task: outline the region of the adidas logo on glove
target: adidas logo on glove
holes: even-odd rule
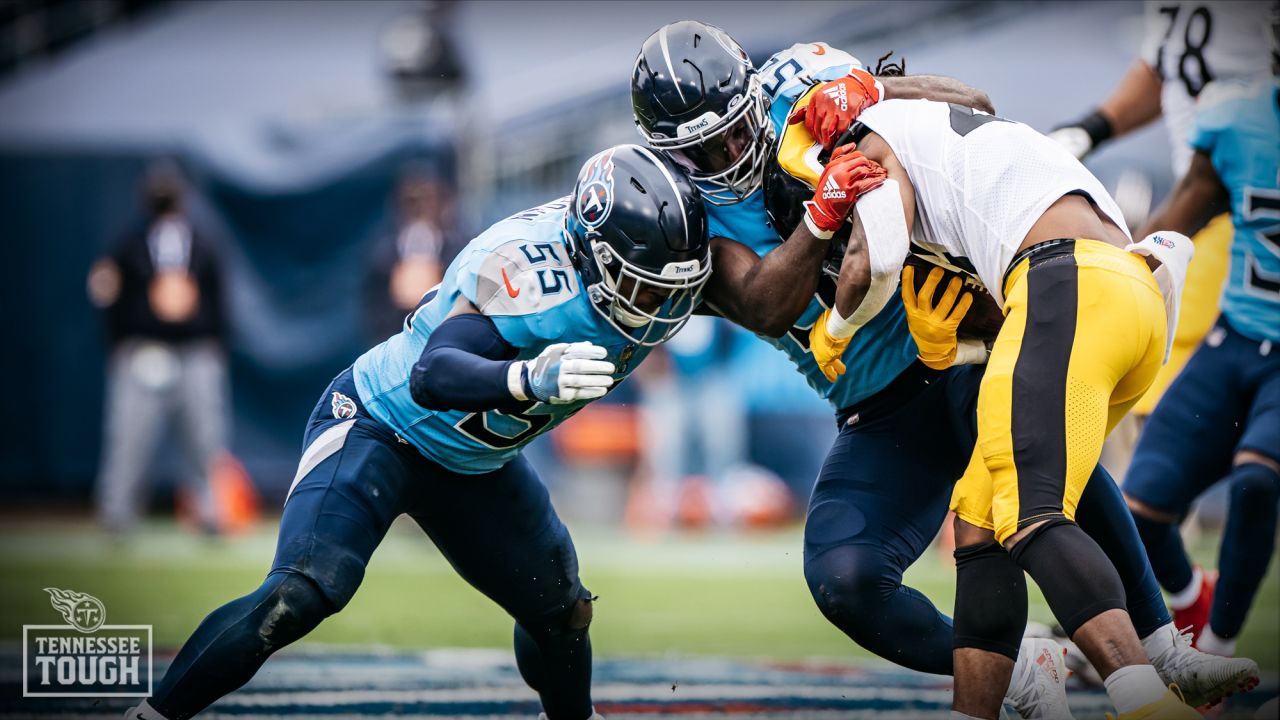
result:
[[[847,193],[839,186],[834,177],[830,177],[824,185],[822,195],[822,199],[846,199]]]
[[[848,108],[848,100],[847,91],[844,85],[838,83],[822,91],[834,102],[837,103],[841,112],[847,112]]]

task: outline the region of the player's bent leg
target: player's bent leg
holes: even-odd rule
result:
[[[272,653],[304,636],[336,610],[311,579],[291,571],[272,573],[256,591],[222,606],[205,618],[172,662],[149,702],[150,708],[168,720],[185,720],[247,683]]]
[[[593,714],[590,690],[592,654],[588,628],[594,611],[594,598],[579,580],[577,555],[571,537],[552,506],[546,489],[524,456],[518,456],[499,470],[479,475],[459,476],[437,468],[438,478],[416,486],[411,514],[457,571],[469,583],[504,609],[517,622],[514,636],[518,665],[523,678],[539,695],[545,714],[552,720],[584,720]]]
[[[806,559],[804,569],[811,594],[824,616],[858,645],[883,658],[916,671],[950,675],[952,671],[950,656],[951,622],[920,592],[902,584],[903,567],[879,548],[869,545],[851,544],[836,547]]]
[[[309,421],[303,455],[281,519],[275,557],[269,577],[257,591],[219,609],[206,618],[174,660],[149,705],[169,720],[189,717],[248,681],[271,653],[305,635],[325,617],[343,609],[361,583],[368,560],[401,510],[403,491],[420,456],[397,442],[394,434],[365,415],[347,371],[329,386]]]
[[[1194,625],[1197,633],[1207,620],[1208,602],[1200,612],[1187,607],[1195,603],[1201,584],[1184,548],[1177,525],[1196,497],[1228,472],[1248,411],[1243,399],[1250,394],[1245,386],[1245,374],[1238,366],[1240,355],[1235,332],[1220,323],[1206,341],[1198,348],[1148,419],[1122,487],[1158,581],[1170,594],[1179,626]],[[1194,435],[1196,442],[1186,442],[1189,433]]]
[[[1124,587],[1128,612],[1149,660],[1164,683],[1178,685],[1187,704],[1196,707],[1216,704],[1235,691],[1249,687],[1257,683],[1258,671],[1253,661],[1212,656],[1193,648],[1191,635],[1180,631],[1170,616],[1134,526],[1134,516],[1129,513],[1117,487],[1099,466],[1086,488],[1077,511],[1079,525],[1096,541],[1119,571]],[[1070,668],[1073,656],[1069,655],[1067,661]],[[1079,676],[1084,669],[1073,668]]]
[[[1123,584],[1114,567],[1095,542],[1076,524],[1064,518],[1047,521],[1033,528],[1016,542],[1010,552],[1015,562],[1036,580],[1055,616],[1069,636],[1075,641],[1082,627],[1098,615],[1114,610],[1125,611],[1125,596]],[[1110,671],[1134,661],[1133,652],[1124,653],[1114,642],[1107,642],[1102,663],[1082,644],[1104,678]],[[1144,661],[1146,656],[1137,651],[1138,662]]]
[[[540,694],[556,695],[555,684],[561,680],[555,676],[555,668],[576,663],[572,655],[584,656],[589,669],[591,651],[588,629],[592,619],[594,597],[581,597],[570,609],[548,618],[537,620],[527,618],[516,622],[514,630],[514,645],[518,669],[526,683]],[[561,657],[567,653],[571,657]]]
[[[880,393],[840,414],[840,432],[828,454],[812,495],[805,525],[805,576],[813,598],[825,617],[859,645],[892,662],[926,673],[951,674],[951,622],[921,593],[902,584],[903,572],[925,551],[945,520],[949,490],[971,456],[972,401],[980,379],[980,369],[953,369],[941,374],[918,365],[905,371]],[[915,436],[928,443],[929,451],[921,454],[919,444],[902,442],[901,438]]]
[[[1077,525],[1094,540],[1115,567],[1122,582],[1127,610],[1139,637],[1146,638],[1157,630],[1170,624],[1172,620],[1133,518],[1117,485],[1102,466],[1098,464],[1085,487],[1076,511]]]
[[[1219,557],[1219,578],[1215,590],[1209,626],[1201,637],[1199,647],[1203,650],[1220,655],[1233,655],[1235,642],[1256,593],[1266,572],[1274,551],[1277,522],[1277,505],[1280,501],[1280,463],[1258,453],[1245,451],[1240,454],[1238,463],[1226,481],[1229,492],[1229,510]]]

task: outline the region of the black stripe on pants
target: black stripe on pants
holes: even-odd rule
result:
[[[1047,517],[1062,516],[1067,468],[1066,408],[1067,375],[1077,323],[1078,293],[1078,272],[1073,243],[1050,248],[1042,254],[1033,255],[1025,278],[1027,285],[1027,319],[1012,382],[1011,413],[1012,446],[1017,477],[1019,505],[1018,530]]]

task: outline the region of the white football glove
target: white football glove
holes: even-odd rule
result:
[[[521,362],[513,363],[509,381],[513,395],[519,399],[533,399],[554,404],[562,404],[595,399],[603,396],[614,383],[615,365],[603,359],[607,356],[607,349],[588,342],[562,343],[550,345],[534,358]]]

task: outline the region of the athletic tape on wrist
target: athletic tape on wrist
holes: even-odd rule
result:
[[[507,375],[507,382],[508,390],[515,399],[521,401],[526,401],[529,399],[524,390],[524,374],[527,366],[525,362],[521,361],[515,361],[508,366]]]

